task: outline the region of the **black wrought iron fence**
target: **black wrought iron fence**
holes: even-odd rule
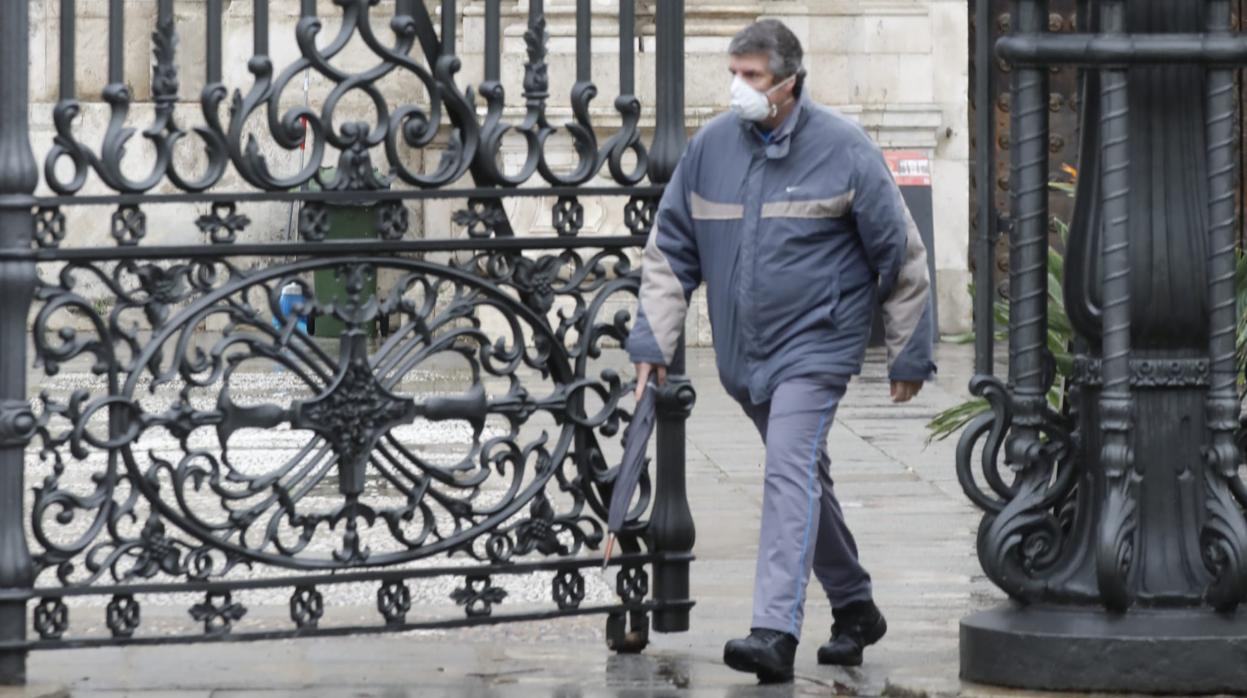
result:
[[[605,511],[615,473],[610,459],[629,417],[629,376],[616,346],[626,337],[639,276],[630,251],[644,243],[659,196],[684,146],[682,0],[666,0],[657,7],[656,121],[652,143],[645,146],[635,85],[635,3],[619,3],[617,129],[606,139],[593,124],[592,3],[577,0],[572,120],[560,129],[549,122],[548,25],[542,0],[527,2],[522,120],[509,121],[502,69],[504,15],[521,11],[498,0],[483,2],[484,78],[474,91],[459,84],[456,2],[300,1],[295,35],[299,55],[283,62],[270,57],[270,1],[252,1],[252,55],[225,54],[222,0],[205,0],[202,24],[179,22],[175,0],[159,0],[152,30],[151,120],[140,125],[126,74],[126,43],[127,3],[107,3],[107,56],[75,56],[77,3],[61,0],[55,20],[60,79],[52,145],[36,154],[29,121],[30,2],[0,5],[0,432],[0,681],[21,682],[29,649],[337,634],[458,626],[595,613],[606,614],[608,642],[618,651],[640,650],[649,631],[687,630],[692,530],[684,488],[683,423],[694,398],[678,364],[662,394],[655,483],[644,478],[609,585],[585,571],[600,565]],[[87,134],[76,69],[107,59],[103,136]],[[248,235],[244,207],[264,202],[297,210],[296,239]],[[191,32],[202,36],[205,83],[198,104],[180,98],[178,52]],[[550,235],[529,235],[508,217],[504,201],[535,197],[552,202]],[[376,238],[331,240],[333,207],[368,202]],[[582,233],[589,199],[624,200],[624,235]],[[412,233],[411,203],[466,201],[453,218],[468,234],[457,238],[448,223]],[[176,218],[203,231],[199,244],[150,231]],[[509,597],[505,580],[537,578],[545,599]],[[288,604],[288,618],[249,617],[251,598]],[[322,100],[290,99],[307,73],[328,86]],[[304,318],[335,321],[342,337],[328,342],[308,333]],[[400,76],[418,86],[417,95],[388,100],[382,83]],[[549,139],[561,131],[574,158],[559,168]],[[251,83],[228,84],[224,68],[245,60]],[[84,244],[88,230],[106,223],[115,245]],[[369,66],[344,68],[348,46],[364,47]],[[300,167],[289,172],[272,155],[302,151]],[[328,299],[312,280],[318,272],[338,288]],[[436,598],[463,608],[451,617],[427,601]],[[347,113],[349,99],[361,99],[369,108]]]

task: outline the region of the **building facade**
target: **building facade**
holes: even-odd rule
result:
[[[940,330],[947,335],[969,329],[968,215],[967,16],[964,2],[940,0],[686,0],[685,100],[690,134],[726,107],[728,99],[727,49],[731,36],[742,26],[761,17],[776,17],[789,24],[805,46],[810,96],[859,121],[884,149],[906,152],[929,163]],[[100,143],[111,115],[100,94],[108,78],[107,51],[108,1],[77,0],[76,93],[84,105],[75,130],[85,142]],[[32,121],[36,154],[46,153],[54,137],[53,108],[58,98],[58,0],[32,0]],[[203,120],[198,103],[205,77],[204,0],[175,1],[179,125],[188,130]],[[141,131],[156,107],[151,98],[155,51],[167,50],[156,25],[156,2],[125,1],[127,44],[151,46],[151,51],[126,52],[125,80],[136,98],[126,121]],[[593,0],[592,78],[600,91],[589,111],[600,134],[608,135],[621,122],[613,102],[619,91],[618,0]],[[548,121],[558,127],[572,118],[568,96],[575,78],[575,1],[545,0],[549,81]],[[529,11],[528,0],[502,0],[504,46],[501,70],[513,123],[521,123],[525,111],[522,83],[531,45],[525,40]],[[484,0],[462,0],[453,7],[462,67],[457,76],[460,87],[478,86],[484,71]],[[636,92],[643,106],[642,125],[648,137],[654,123],[654,8],[660,0],[638,0]],[[271,0],[269,52],[278,73],[298,55],[295,33],[300,3],[295,0]],[[297,210],[272,203],[238,206],[253,221],[239,239],[257,241],[295,237]],[[183,210],[162,212],[155,206],[148,212],[147,236],[157,242],[191,244],[207,240]],[[463,235],[451,216],[464,202],[410,203],[411,236]],[[251,56],[253,46],[252,2],[226,0],[225,56]],[[551,200],[509,199],[506,208],[516,234],[551,231]],[[327,98],[333,84],[311,72],[292,81],[279,100],[283,110],[304,103],[317,106]],[[584,233],[622,233],[622,201],[584,200]],[[66,245],[112,244],[106,215],[82,221],[93,213],[84,208],[66,226],[76,234]],[[375,84],[390,103],[428,101],[422,85],[414,76],[395,73]],[[366,125],[380,117],[363,90],[344,95],[336,114],[354,114]],[[282,149],[257,128],[257,145],[275,163],[287,162],[291,174],[301,167],[303,151]],[[711,341],[703,296],[698,295],[688,321],[689,344],[706,345]],[[334,58],[354,70],[377,62],[370,50],[355,38]],[[245,60],[225,61],[225,84],[245,92],[253,80]],[[328,0],[320,0],[321,43],[334,36],[341,8]],[[395,0],[384,0],[371,10],[379,37],[393,40],[387,25]],[[127,166],[140,173],[148,156],[137,133],[127,151]],[[547,152],[565,154],[567,167],[575,165],[570,139],[563,132],[552,137]],[[174,156],[192,166],[200,156],[193,133],[182,140]],[[405,155],[433,170],[438,156],[437,145]],[[514,136],[513,168],[524,159],[522,138]],[[441,7],[429,7],[439,24]]]

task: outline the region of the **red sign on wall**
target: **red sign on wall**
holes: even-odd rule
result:
[[[930,159],[925,151],[884,150],[884,154],[889,168],[898,186],[931,186]]]

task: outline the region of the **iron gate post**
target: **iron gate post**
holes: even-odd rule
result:
[[[687,603],[689,599],[689,555],[695,539],[694,523],[688,505],[685,478],[685,422],[693,406],[694,392],[684,372],[685,342],[682,337],[669,370],[668,384],[661,394],[658,407],[655,499],[651,521],[655,552],[683,558],[656,562],[654,566],[654,600],[660,603]],[[649,174],[653,184],[664,184],[670,181],[686,143],[684,108],[684,0],[665,0],[658,5],[656,21],[657,64],[656,125]],[[689,608],[685,606],[656,611],[652,621],[656,632],[681,632],[689,629]]]
[[[686,452],[685,425],[695,400],[694,391],[685,374],[685,348],[682,338],[669,369],[668,381],[659,396],[656,444],[656,469],[655,498],[651,519],[655,552],[672,558],[654,562],[654,601],[680,605],[676,607],[656,610],[652,619],[655,632],[683,632],[689,629],[690,587],[689,583],[690,555],[695,539],[695,528],[688,502],[686,483]]]
[[[0,641],[8,646],[0,651],[0,684],[24,684],[27,649],[21,646],[26,641],[26,604],[33,582],[33,566],[25,535],[23,469],[25,449],[35,428],[35,418],[27,402],[26,379],[27,316],[33,296],[35,271],[31,246],[34,230],[33,193],[37,183],[37,167],[29,140],[27,107],[29,102],[28,53],[29,6],[25,0],[0,3],[0,125],[0,240],[0,329],[0,421]]]
[[[1247,592],[1247,484],[1240,478],[1238,369],[1235,360],[1235,182],[1233,65],[1247,61],[1247,38],[1231,32],[1230,1],[1110,0],[1082,4],[1078,35],[1051,36],[1046,0],[1015,0],[1009,35],[997,44],[998,53],[1011,64],[1011,218],[1009,383],[991,377],[990,357],[980,356],[971,390],[989,400],[992,410],[969,424],[957,451],[958,477],[967,495],[985,511],[978,535],[978,558],[989,579],[1010,596],[1009,604],[964,618],[961,624],[961,674],[967,680],[1035,689],[1132,691],[1192,694],[1247,691],[1241,660],[1247,650],[1247,613],[1239,607]],[[1048,330],[1048,70],[1059,63],[1085,67],[1079,174],[1064,268],[1064,298],[1075,337],[1072,347],[1052,346]],[[1066,383],[1058,387],[1056,351],[1071,353]],[[990,293],[990,266],[977,270],[981,293]],[[991,332],[990,314],[978,313],[976,331]],[[985,12],[978,13],[978,39],[985,42]],[[980,117],[979,146],[989,123]],[[1049,402],[1064,387],[1061,407]],[[991,158],[991,147],[980,147],[978,157]]]
[[[665,0],[658,5],[656,16],[656,116],[654,140],[650,153],[649,177],[653,184],[666,184],[671,178],[685,148],[686,140],[684,109],[684,0]]]
[[[992,78],[994,62],[991,49],[991,0],[975,0],[975,14],[974,105],[975,111],[974,142],[977,158],[974,167],[976,202],[976,232],[973,251],[975,268],[974,278],[976,291],[973,301],[973,321],[975,329],[975,372],[987,376],[993,372],[994,328],[993,308],[995,297],[994,274],[997,215],[995,201],[994,135],[992,103]]]

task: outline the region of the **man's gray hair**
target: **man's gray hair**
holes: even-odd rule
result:
[[[803,62],[803,49],[798,39],[788,27],[777,19],[764,19],[747,26],[735,35],[729,46],[729,54],[735,56],[751,54],[767,54],[769,58],[769,68],[777,83],[794,75],[804,75]]]

